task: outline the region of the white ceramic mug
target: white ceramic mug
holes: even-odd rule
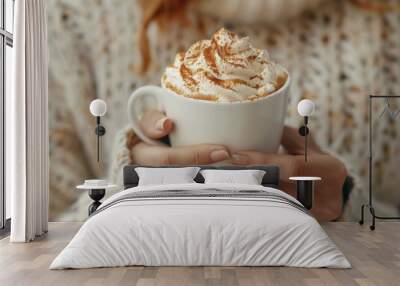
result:
[[[142,116],[147,110],[156,109],[165,113],[174,123],[174,129],[170,136],[171,146],[181,146],[197,144],[220,144],[226,146],[230,151],[251,150],[270,153],[276,152],[280,144],[287,107],[290,78],[288,77],[283,87],[269,95],[253,101],[230,102],[225,103],[188,98],[157,86],[144,86],[133,92],[128,103],[128,113],[133,129],[138,137],[146,143],[159,145],[164,143],[146,137],[140,127],[139,122]]]

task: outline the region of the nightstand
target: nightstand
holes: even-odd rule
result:
[[[100,200],[105,196],[106,190],[111,189],[117,187],[117,185],[112,184],[108,184],[107,182],[102,180],[102,182],[101,183],[93,184],[87,184],[88,179],[85,183],[76,187],[79,190],[88,190],[88,194],[89,196],[93,201],[93,202],[88,208],[88,213],[89,217],[93,212],[95,212],[97,209],[101,204]]]
[[[289,180],[296,181],[297,187],[297,200],[301,202],[304,206],[306,208],[309,210],[312,208],[314,199],[314,189],[315,181],[319,181],[322,179],[319,177],[310,177],[305,176],[301,177],[290,177]]]

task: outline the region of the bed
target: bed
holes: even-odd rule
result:
[[[279,190],[279,168],[275,166],[251,166],[246,168],[266,171],[261,185],[204,183],[204,179],[200,173],[195,177],[195,183],[142,186],[138,186],[139,178],[135,166],[125,166],[124,171],[124,190],[105,200],[99,208],[84,224],[72,240],[50,265],[50,269],[112,267],[136,265],[153,266],[276,266],[309,267],[350,268],[350,263],[309,212],[295,199]],[[247,169],[242,167],[228,166],[201,166],[201,169]]]

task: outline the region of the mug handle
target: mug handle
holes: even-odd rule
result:
[[[160,145],[165,146],[166,144],[148,137],[141,130],[139,122],[142,116],[146,110],[155,109],[164,112],[164,109],[162,103],[162,97],[165,92],[161,87],[155,86],[150,85],[148,86],[140,87],[132,93],[129,99],[128,104],[128,117],[130,120],[132,128],[137,136],[146,143],[153,145]]]

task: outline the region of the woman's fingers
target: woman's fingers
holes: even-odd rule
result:
[[[232,162],[233,164],[244,165],[265,164],[275,163],[277,161],[281,161],[282,156],[286,157],[286,155],[280,154],[271,154],[253,151],[241,151],[236,153],[232,154]]]
[[[236,153],[232,154],[232,163],[236,165],[272,165],[279,166],[283,177],[295,176],[297,173],[299,165],[303,157],[301,156],[285,154],[265,153],[253,151],[241,151]]]
[[[226,148],[220,145],[214,145],[204,144],[181,147],[175,147],[155,146],[141,142],[136,144],[132,150],[132,156],[135,163],[141,165],[187,165],[191,164],[196,165],[204,165],[222,161],[228,159],[230,155]]]
[[[173,127],[173,121],[169,118],[162,112],[156,110],[152,110],[145,113],[140,122],[140,127],[145,135],[150,138],[155,139],[159,139],[167,135],[172,131]]]

